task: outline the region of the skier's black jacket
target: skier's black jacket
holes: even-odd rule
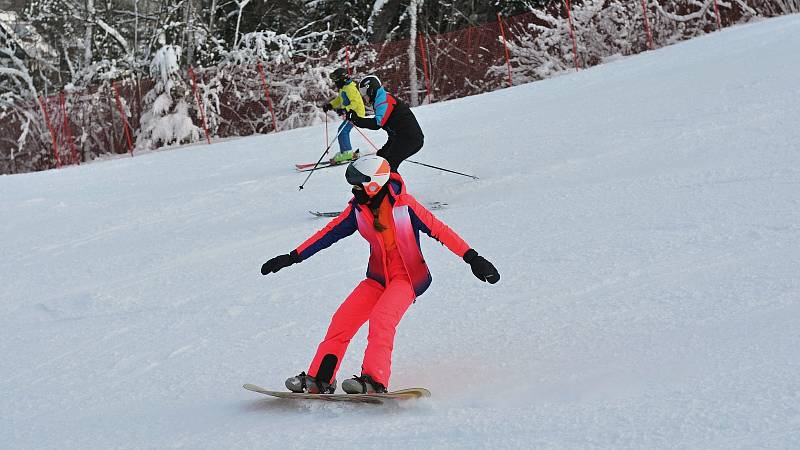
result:
[[[357,127],[377,130],[382,128],[388,133],[388,140],[376,154],[387,159],[393,172],[396,172],[401,162],[421,149],[424,143],[424,136],[420,126],[408,105],[380,87],[377,91],[373,103],[375,111],[375,116],[361,118],[354,114],[348,115],[348,119]]]

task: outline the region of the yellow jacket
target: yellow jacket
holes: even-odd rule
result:
[[[344,109],[347,111],[355,111],[359,117],[365,117],[365,106],[363,100],[355,82],[352,81],[339,90],[339,95],[329,102],[334,109]]]

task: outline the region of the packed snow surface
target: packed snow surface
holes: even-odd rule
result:
[[[315,161],[323,147],[324,126],[115,159],[46,172],[0,177],[0,330],[0,449],[207,448],[800,448],[800,82],[800,16],[790,16],[734,28],[555,79],[415,109],[426,135],[425,148],[411,159],[479,176],[477,181],[406,162],[400,169],[419,201],[449,204],[435,213],[498,267],[503,279],[494,286],[476,280],[465,263],[425,235],[421,242],[435,281],[401,321],[395,345],[392,388],[422,386],[433,391],[431,399],[384,407],[274,400],[240,388],[244,382],[280,389],[285,378],[306,369],[333,311],[364,275],[368,245],[356,234],[300,264],[264,278],[258,271],[265,259],[289,251],[326,223],[306,210],[340,210],[350,196],[341,168],[318,171],[299,192],[305,175],[294,172],[293,163]],[[364,329],[353,342],[338,378],[358,373],[366,338]],[[369,133],[373,141],[384,142],[382,132]],[[370,149],[354,130],[353,141]]]

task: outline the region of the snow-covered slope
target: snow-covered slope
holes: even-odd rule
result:
[[[316,172],[302,192],[296,189],[306,175],[294,173],[292,163],[315,160],[322,148],[322,126],[114,160],[49,172],[0,177],[0,330],[0,448],[641,448],[800,448],[800,82],[800,16],[791,16],[739,27],[560,78],[416,109],[428,140],[415,160],[478,175],[480,182],[407,163],[400,169],[419,200],[446,202],[449,207],[436,213],[501,270],[501,283],[491,286],[475,279],[465,263],[425,236],[422,244],[435,281],[401,321],[396,342],[392,387],[428,386],[434,397],[392,408],[268,400],[241,388],[245,381],[279,389],[286,377],[305,370],[334,309],[364,274],[368,246],[355,235],[297,266],[263,278],[258,269],[267,258],[287,252],[325,223],[305,211],[340,209],[350,196],[340,168]],[[362,331],[353,342],[339,378],[358,373],[366,336]]]

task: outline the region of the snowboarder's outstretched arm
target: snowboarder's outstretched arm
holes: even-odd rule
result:
[[[301,262],[296,251],[293,251],[288,254],[280,255],[272,258],[262,265],[261,271],[262,275],[266,275],[270,273],[275,273],[280,270],[293,264]]]
[[[463,257],[470,247],[459,235],[416,200],[413,196],[406,194],[404,197],[404,201],[409,207],[413,213],[411,216],[413,221],[417,222],[415,225],[432,238],[438,241],[459,257]]]
[[[481,256],[464,241],[459,235],[410,195],[406,195],[405,200],[412,212],[412,221],[418,221],[417,226],[424,232],[444,245],[470,265],[473,273],[480,280],[493,284],[499,281],[499,273],[492,263]]]
[[[308,258],[317,252],[330,246],[339,240],[352,234],[357,230],[357,223],[354,209],[350,203],[347,208],[338,216],[330,221],[327,225],[288,254],[276,256],[265,263],[262,267],[261,271],[262,275],[276,272],[295,263],[299,263]]]
[[[500,277],[499,273],[492,263],[487,260],[482,256],[481,256],[473,249],[469,249],[463,257],[464,261],[470,264],[472,272],[479,280],[493,284],[499,282]]]
[[[348,204],[346,208],[338,216],[333,219],[324,227],[300,245],[295,249],[301,262],[319,251],[329,247],[339,240],[353,234],[357,229],[357,225],[356,212],[353,208],[352,204]]]

